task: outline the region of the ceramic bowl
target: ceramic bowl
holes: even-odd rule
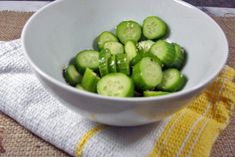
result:
[[[93,121],[99,122],[104,124],[120,126],[133,126],[146,124],[161,120],[183,108],[196,96],[215,78],[225,65],[228,54],[228,44],[224,33],[214,20],[194,6],[179,0],[111,0],[58,0],[43,8],[32,16],[26,25],[23,31],[22,37],[25,53],[32,68],[36,75],[46,88],[48,88],[62,103],[73,111]],[[66,84],[62,74],[62,70],[72,57],[76,55],[80,50],[93,48],[94,44],[94,40],[102,31],[114,31],[117,24],[123,20],[132,19],[141,24],[144,18],[151,15],[155,15],[161,17],[170,26],[170,33],[168,39],[176,42],[183,46],[187,52],[187,62],[182,72],[189,78],[187,84],[182,91],[161,97],[141,98],[117,98],[102,96],[84,91],[78,90]]]

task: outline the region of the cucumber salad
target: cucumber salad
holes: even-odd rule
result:
[[[167,24],[160,18],[156,16],[150,16],[144,19],[142,26],[133,20],[124,21],[117,25],[115,34],[106,30],[100,34],[97,39],[97,44],[98,50],[83,50],[78,53],[64,71],[64,78],[68,84],[80,90],[84,90],[106,96],[119,97],[145,97],[160,96],[179,91],[185,86],[187,79],[181,72],[186,60],[186,55],[184,49],[179,44],[166,41],[165,38],[169,32]]]

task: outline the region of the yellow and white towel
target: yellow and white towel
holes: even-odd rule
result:
[[[235,75],[235,70],[227,66],[208,88],[200,95],[186,108],[160,122],[149,125],[137,127],[130,127],[126,128],[105,126],[91,122],[72,112],[58,102],[58,100],[51,96],[32,73],[23,55],[20,40],[9,42],[0,42],[0,110],[16,120],[25,127],[52,144],[74,156],[91,157],[170,157],[174,156],[183,157],[209,157],[212,146],[219,134],[228,124],[234,106],[235,98],[235,85],[232,81]]]

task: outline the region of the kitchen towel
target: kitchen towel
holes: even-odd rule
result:
[[[232,81],[235,74],[235,70],[227,66],[207,89],[201,94],[186,108],[180,111],[160,122],[144,126],[127,128],[106,126],[91,122],[74,113],[65,107],[46,90],[40,83],[32,72],[24,56],[20,40],[16,40],[9,42],[0,42],[0,110],[13,118],[29,130],[63,150],[74,156],[85,156],[89,157],[102,156],[126,156],[124,157],[161,156],[167,157],[176,156],[209,156],[211,148],[220,132],[226,127],[230,118],[234,104],[235,98],[235,86]]]

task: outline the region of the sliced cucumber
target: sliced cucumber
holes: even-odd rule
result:
[[[168,29],[167,25],[163,20],[158,17],[154,16],[150,16],[146,18],[143,23],[143,34],[146,38],[151,40],[156,39],[163,37],[167,34]]]
[[[109,73],[109,59],[111,55],[108,50],[105,50],[105,49],[99,53],[99,68],[100,76],[102,77]]]
[[[134,66],[133,71],[132,77],[135,84],[138,89],[147,90],[155,88],[160,82],[161,84],[162,76],[162,71],[161,67],[155,60],[150,57],[144,57],[141,61]]]
[[[170,92],[174,92],[182,89],[187,81],[186,77],[184,75],[183,76],[179,70],[172,68],[170,69],[166,69],[168,70],[163,71],[163,75],[162,82],[159,84],[158,89],[159,89]]]
[[[169,92],[161,91],[144,91],[143,95],[145,96],[143,97],[148,97],[161,96],[165,95],[170,94]]]
[[[97,82],[98,82],[100,78],[96,75],[96,73],[91,70],[92,69],[86,68],[81,84],[84,89],[91,92],[96,92]]]
[[[132,81],[129,77],[124,74],[120,73],[113,73],[105,76],[98,82],[97,86],[97,90],[98,94],[106,96],[121,97],[132,97],[134,94],[134,85]]]
[[[118,42],[118,40],[116,36],[112,33],[107,31],[103,32],[98,36],[97,42],[98,46],[99,49],[103,49],[104,48],[104,44],[107,42],[111,41],[115,41]]]
[[[140,52],[131,60],[130,65],[132,66],[136,65],[139,61],[140,62],[143,57],[143,54]]]
[[[162,62],[161,63],[160,59],[157,59],[159,58],[151,53],[145,53],[141,51],[141,52],[138,53],[137,56],[132,59],[131,64],[132,66],[138,63],[142,58],[146,57],[150,57],[156,61],[158,64],[159,62],[159,64],[162,68],[164,66]]]
[[[116,55],[116,61],[117,67],[117,71],[123,73],[127,75],[130,75],[130,67],[129,62],[127,56],[127,54],[120,54]]]
[[[137,54],[138,50],[137,50],[135,42],[131,41],[127,41],[125,44],[125,52],[127,55],[128,60],[131,61]]]
[[[170,66],[178,69],[180,69],[178,70],[182,69],[182,68],[185,63],[185,53],[183,48],[179,45],[175,43],[173,43],[173,45],[175,49],[175,57],[172,65]]]
[[[124,44],[128,41],[130,40],[136,42],[136,43],[140,40],[142,32],[141,27],[137,22],[133,21],[129,20],[131,21],[124,21],[120,23],[117,27],[116,32],[116,34],[120,41]]]
[[[81,82],[82,78],[81,74],[77,71],[74,65],[70,64],[65,70],[65,75],[64,75],[66,82],[73,86]]]
[[[113,54],[109,59],[109,73],[113,73],[117,72],[116,58],[115,54],[114,56]]]
[[[145,40],[147,41],[142,41],[138,43],[137,47],[140,52],[148,53],[150,50],[152,46],[155,42],[154,42],[151,40]]]
[[[124,47],[121,43],[112,41],[108,42],[107,41],[104,45],[104,49],[109,49],[111,54],[115,55],[116,54],[124,53]]]
[[[166,67],[171,67],[172,63],[173,64],[175,57],[175,49],[173,45],[163,40],[160,40],[158,41],[151,47],[150,52],[158,57]]]
[[[89,68],[95,71],[98,70],[99,66],[99,52],[92,50],[86,50],[79,52],[76,57],[75,59],[75,63],[76,67],[79,71],[80,72],[83,74],[86,68]]]
[[[76,89],[83,90],[85,90],[82,86],[81,84],[77,84],[76,87]]]

